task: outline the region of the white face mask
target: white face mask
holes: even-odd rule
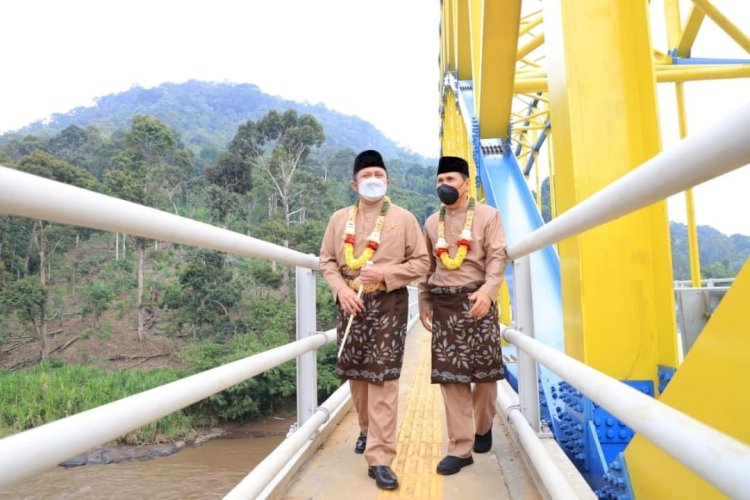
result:
[[[383,181],[376,178],[368,178],[358,183],[358,192],[362,198],[368,201],[375,201],[385,196],[387,189],[387,184]]]

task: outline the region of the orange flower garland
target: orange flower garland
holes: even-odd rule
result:
[[[471,248],[472,235],[471,230],[473,222],[475,199],[470,197],[463,230],[457,243],[458,249],[454,258],[449,255],[448,245],[445,236],[445,205],[441,205],[438,224],[438,240],[435,246],[435,256],[439,258],[445,267],[450,270],[454,270],[460,267]]]
[[[390,205],[390,198],[385,196],[379,217],[376,221],[374,230],[369,236],[367,245],[363,252],[360,256],[355,258],[354,254],[355,234],[355,222],[358,211],[358,202],[352,206],[347,223],[344,236],[344,254],[347,266],[353,270],[357,270],[363,267],[372,258],[380,243],[380,236],[384,222],[384,219]]]

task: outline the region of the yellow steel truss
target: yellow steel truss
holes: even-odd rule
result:
[[[750,317],[747,313],[748,299],[750,295],[750,262],[747,262],[731,288],[691,349],[681,367],[676,373],[662,396],[661,401],[745,443],[750,443],[750,428],[747,424],[747,417],[750,412],[750,386],[742,379],[747,367],[748,335],[750,328]],[[726,498],[723,494],[642,437],[637,434],[626,450],[625,455],[636,498]],[[704,460],[712,460],[709,455]]]
[[[481,138],[508,138],[522,169],[532,158],[533,172],[525,172],[540,205],[541,179],[549,177],[552,215],[566,210],[656,154],[660,148],[655,85],[674,82],[680,137],[688,135],[683,82],[750,77],[750,64],[726,64],[674,65],[676,57],[689,57],[703,25],[713,22],[744,51],[750,53],[750,39],[709,0],[693,0],[685,20],[680,19],[679,0],[663,0],[668,42],[667,50],[656,50],[651,42],[647,1],[582,0],[545,2],[541,12],[536,2],[473,0],[442,0],[441,72],[471,83]],[[659,203],[560,244],[566,352],[619,379],[657,380],[657,365],[678,366],[666,204]],[[733,299],[720,307],[724,320],[711,322],[713,342],[697,342],[679,370],[689,374],[742,369],[735,361],[750,355],[750,342],[731,333],[715,333],[729,324],[738,325],[744,313],[738,303],[750,303],[748,265],[741,280],[732,289]],[[724,374],[706,385],[686,374],[681,382],[668,387],[667,402],[690,413],[700,398],[711,396],[711,424],[746,441],[750,439],[737,416],[748,414],[750,397],[746,390],[736,399]],[[626,453],[632,476],[639,497],[648,498],[668,494],[659,476],[672,475],[669,484],[685,483],[684,496],[706,489],[690,490],[694,478],[636,438]],[[442,154],[457,154],[469,158],[475,176],[472,143],[453,92],[443,93]],[[686,193],[693,284],[699,284],[700,270],[692,192]],[[536,146],[541,133],[549,135],[542,157]],[[514,53],[514,68],[507,60]]]

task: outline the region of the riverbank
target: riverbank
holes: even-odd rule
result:
[[[66,468],[77,467],[87,465],[105,465],[133,461],[145,461],[152,460],[173,455],[187,447],[199,447],[209,441],[217,439],[240,439],[279,436],[285,435],[296,420],[296,414],[288,412],[283,414],[268,416],[255,421],[243,424],[229,424],[208,428],[197,429],[194,436],[168,443],[143,445],[139,446],[127,445],[108,447],[98,447],[64,461],[59,465]]]

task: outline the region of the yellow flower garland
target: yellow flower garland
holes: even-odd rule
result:
[[[472,237],[471,232],[473,221],[475,202],[474,198],[470,197],[463,230],[457,243],[458,249],[454,258],[449,255],[448,245],[445,236],[445,205],[441,205],[438,224],[438,240],[435,246],[435,254],[446,268],[450,270],[458,269],[462,264],[468,253],[471,248]]]
[[[369,235],[367,246],[359,257],[354,257],[354,247],[356,230],[355,222],[358,211],[358,202],[353,205],[350,211],[344,236],[344,254],[347,266],[353,270],[357,270],[363,267],[372,258],[380,243],[380,236],[384,222],[384,219],[390,205],[390,198],[385,196],[379,217],[376,221],[374,231]]]

